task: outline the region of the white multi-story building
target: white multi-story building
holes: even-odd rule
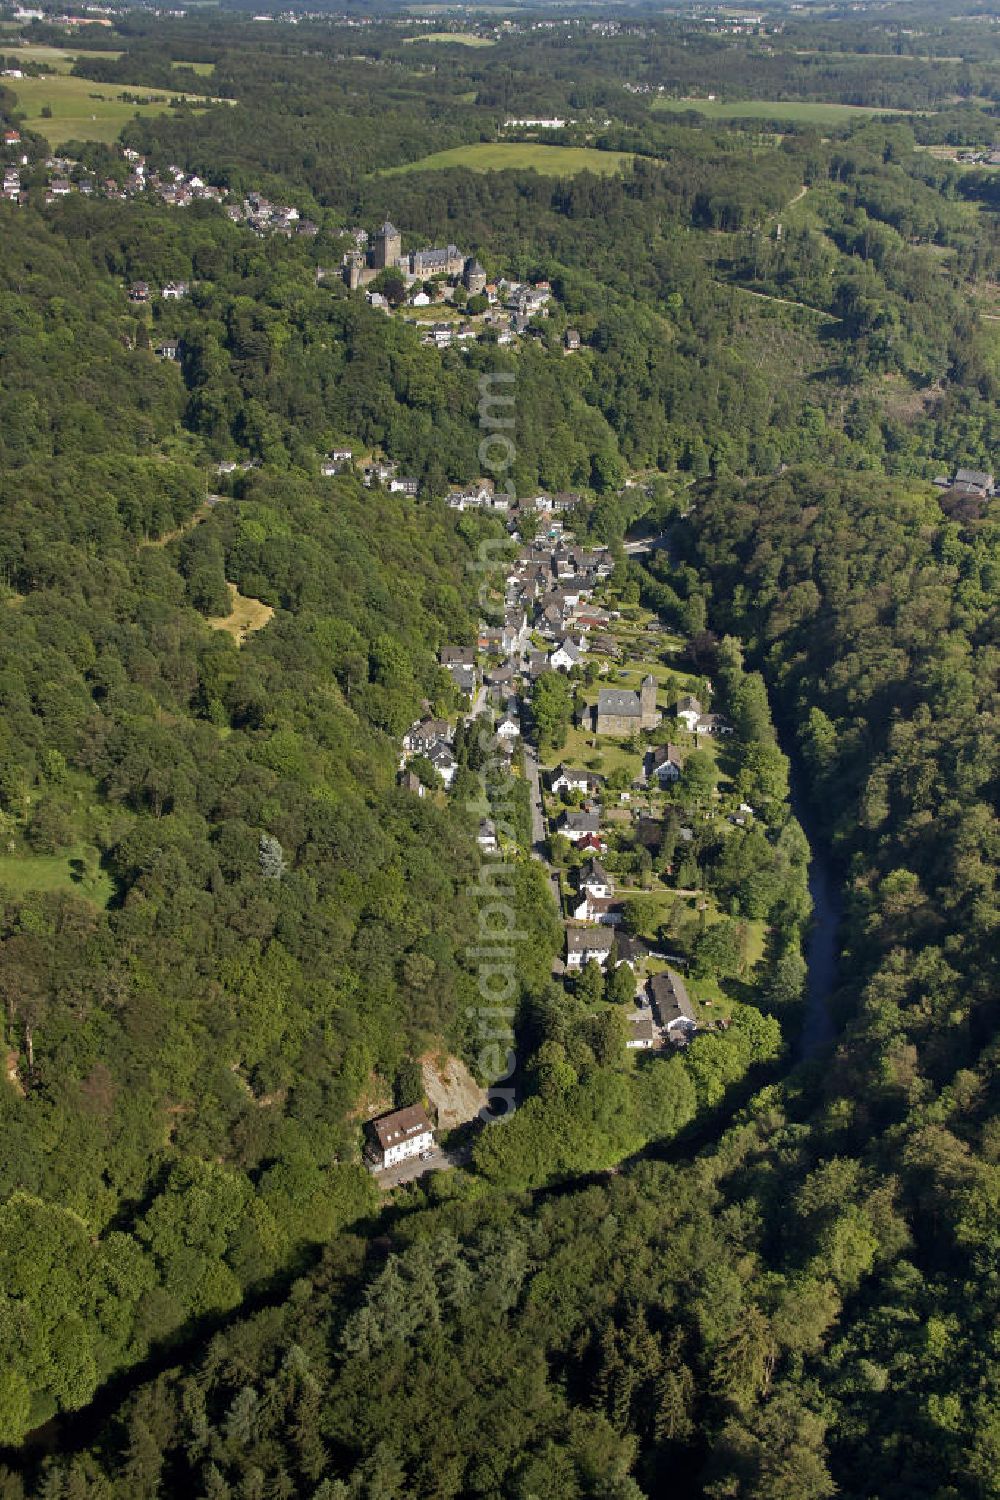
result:
[[[422,1106],[416,1105],[395,1111],[372,1122],[377,1148],[374,1154],[377,1168],[384,1169],[432,1150],[434,1146],[433,1129]]]

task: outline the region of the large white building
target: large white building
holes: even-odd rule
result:
[[[417,1105],[395,1111],[372,1122],[377,1148],[375,1153],[377,1165],[380,1169],[387,1168],[433,1149],[434,1145],[433,1129],[423,1108]]]

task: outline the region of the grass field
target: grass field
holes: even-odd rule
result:
[[[51,855],[0,855],[0,890],[18,896],[41,892],[67,892],[83,898],[101,907],[106,907],[113,893],[113,884],[109,876],[99,868],[96,849],[80,847],[67,853]]]
[[[207,622],[212,628],[222,630],[231,635],[239,646],[243,644],[249,635],[263,628],[268,624],[274,614],[273,608],[262,601],[243,596],[239,592],[235,584],[228,583],[232,607],[230,613],[224,617],[211,618]]]
[[[15,48],[9,47],[5,49],[9,55],[18,59],[46,64],[59,74],[69,74],[76,60],[95,58],[114,60],[122,55],[121,51],[98,51],[90,49],[63,48],[41,45],[23,45]]]
[[[25,112],[27,126],[41,134],[53,145],[75,139],[111,143],[116,139],[123,126],[136,115],[144,116],[161,114],[169,107],[167,99],[185,98],[183,94],[135,85],[105,84],[64,74],[13,81],[18,104]],[[140,98],[154,97],[162,102],[139,105],[122,101],[119,97],[124,91]],[[46,106],[52,110],[51,117],[43,117],[42,111]]]
[[[611,174],[623,167],[630,166],[634,158],[628,153],[518,142],[504,143],[476,143],[440,151],[417,161],[386,169],[380,175],[398,175],[417,171],[444,170],[461,167],[480,172],[507,170],[534,170],[544,175],[561,176],[578,174],[586,170],[598,174]]]
[[[421,42],[455,43],[472,47],[489,47],[495,44],[492,39],[461,32],[437,31],[405,38],[406,44]]]
[[[724,100],[657,98],[651,107],[655,110],[679,113],[694,110],[712,119],[749,119],[774,120],[817,125],[839,125],[881,114],[907,112],[831,103],[823,103],[810,101]]]
[[[189,69],[197,75],[206,77],[210,76],[214,73],[216,65],[214,62],[200,62],[180,61],[174,60],[172,67]]]

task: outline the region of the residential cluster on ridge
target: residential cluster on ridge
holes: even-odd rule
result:
[[[545,790],[536,788],[541,825],[533,852],[548,863],[547,849],[559,840],[572,849],[575,869],[563,879],[559,899],[565,931],[565,951],[560,970],[571,983],[593,964],[604,974],[627,968],[634,997],[628,1012],[628,1048],[648,1052],[686,1045],[703,1023],[691,998],[681,960],[628,933],[623,919],[627,896],[604,862],[611,838],[627,828],[640,843],[657,824],[648,811],[651,801],[681,780],[690,750],[731,734],[729,723],[692,692],[662,703],[657,677],[647,670],[636,689],[599,684],[612,662],[624,671],[632,666],[631,653],[619,645],[620,612],[598,601],[615,568],[607,547],[578,545],[563,521],[533,502],[521,502],[508,520],[509,531],[522,542],[503,578],[502,616],[481,622],[475,646],[447,646],[438,660],[464,704],[448,719],[428,714],[409,728],[402,742],[398,784],[418,796],[427,796],[436,784],[450,789],[461,767],[455,752],[457,723],[483,717],[492,723],[496,752],[513,765],[523,738],[533,736],[532,699],[539,678],[555,671],[579,682],[581,670],[594,663],[592,700],[575,717],[576,729],[594,740],[640,746],[637,773],[611,793],[605,776],[564,761],[545,774]],[[483,818],[477,840],[485,858],[503,854],[503,841],[493,820]],[[730,821],[746,824],[753,809],[743,802]],[[534,751],[526,745],[522,763],[529,777]],[[680,843],[694,836],[690,828],[680,829]]]

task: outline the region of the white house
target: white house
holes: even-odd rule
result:
[[[374,1153],[377,1169],[382,1170],[432,1150],[434,1146],[433,1129],[422,1106],[416,1105],[395,1111],[372,1122],[376,1145]]]
[[[477,842],[483,853],[492,854],[498,851],[498,844],[496,828],[494,821],[490,819],[483,819],[480,824],[479,832],[477,836]]]
[[[597,812],[583,811],[566,811],[560,820],[558,826],[558,832],[575,844],[588,835],[598,836],[600,832],[600,816]]]
[[[580,892],[602,900],[612,897],[615,892],[614,882],[602,864],[596,858],[592,858],[580,869],[579,886]]]
[[[441,741],[431,747],[427,753],[427,758],[441,777],[446,788],[450,788],[457,774],[458,762],[447,744]]]
[[[694,731],[698,722],[704,715],[704,710],[700,701],[692,695],[688,694],[681,697],[675,706],[673,712],[673,717],[681,720],[690,731]]]
[[[610,927],[617,927],[622,921],[621,908],[613,907],[612,898],[602,898],[584,892],[572,907],[571,914],[574,920],[599,924]]]
[[[551,775],[549,784],[552,791],[557,793],[564,790],[571,791],[580,791],[586,793],[593,789],[597,783],[597,778],[588,772],[559,765]]]
[[[552,653],[549,660],[550,666],[556,669],[568,671],[582,663],[585,653],[585,648],[583,642],[577,643],[567,637]]]
[[[649,778],[656,777],[662,786],[679,779],[683,766],[683,755],[677,746],[670,744],[656,748],[648,753],[646,765],[646,773]]]

